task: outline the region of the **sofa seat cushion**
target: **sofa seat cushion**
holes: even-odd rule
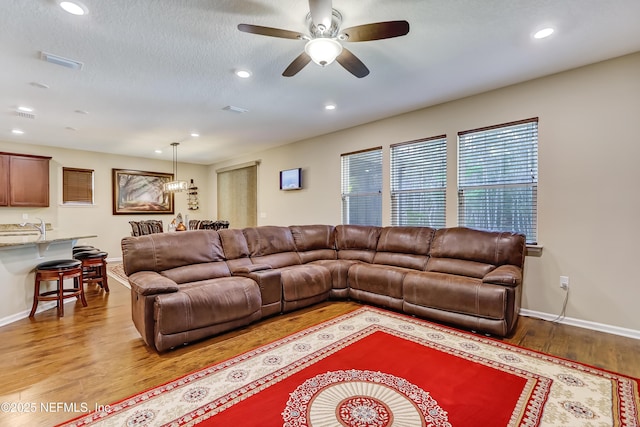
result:
[[[492,319],[504,319],[506,314],[510,288],[503,286],[483,283],[481,279],[436,272],[408,272],[404,278],[403,287],[404,300],[408,303],[431,308]]]
[[[178,333],[232,321],[250,316],[256,312],[260,311],[261,303],[260,291],[257,284],[253,280],[242,277],[228,277],[209,280],[187,284],[181,287],[180,291],[156,296],[154,307],[154,318],[157,325],[155,330],[164,335]]]
[[[321,295],[329,292],[332,287],[332,283],[331,272],[327,268],[320,265],[310,264],[281,268],[281,276],[283,301],[296,301]]]
[[[360,290],[390,297],[390,298],[401,299],[403,295],[403,281],[406,274],[412,270],[408,269],[383,265],[360,263],[356,263],[349,268],[348,279],[350,289]]]

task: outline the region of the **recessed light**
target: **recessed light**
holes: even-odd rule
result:
[[[75,1],[74,2],[68,1],[62,1],[58,3],[62,9],[71,14],[78,16],[82,16],[88,13],[86,6],[79,2]]]
[[[78,110],[80,109],[73,111],[78,114],[84,115],[88,115],[89,113],[90,112],[83,110]]]
[[[18,106],[17,109],[22,112],[33,112],[33,108],[25,106]]]
[[[157,154],[162,154],[162,150],[158,149],[157,148],[154,152]]]
[[[546,38],[550,36],[554,33],[554,29],[549,27],[538,30],[534,33],[533,37],[537,39],[541,39]]]
[[[25,132],[19,129],[12,129],[12,131],[10,131],[14,134],[19,135],[25,134],[23,133]]]
[[[73,127],[69,126],[65,127],[66,130],[73,131],[77,131],[77,129]]]
[[[201,135],[198,133],[194,132],[189,135],[192,137],[198,137]]]
[[[334,110],[336,109],[336,105],[334,104],[328,104],[324,106],[325,110]]]
[[[247,70],[238,70],[235,72],[236,76],[237,76],[244,79],[251,77],[251,72]]]

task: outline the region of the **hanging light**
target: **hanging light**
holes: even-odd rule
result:
[[[172,192],[170,193],[186,191],[188,188],[188,183],[177,179],[177,148],[179,144],[178,142],[172,142],[171,145],[173,149],[173,174],[174,180],[166,183],[163,186],[163,190],[166,192]]]

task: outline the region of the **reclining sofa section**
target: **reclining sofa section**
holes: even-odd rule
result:
[[[482,332],[506,337],[514,330],[520,306],[525,249],[525,235],[515,233],[489,232],[459,227],[439,229],[424,227],[383,227],[348,225],[304,225],[291,227],[265,226],[241,229],[203,230],[156,234],[122,238],[123,265],[130,282],[133,322],[146,343],[162,351],[248,324],[266,316],[290,311],[329,299],[351,299]]]

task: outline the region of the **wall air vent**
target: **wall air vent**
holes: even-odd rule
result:
[[[250,110],[241,107],[233,106],[227,106],[223,108],[223,110],[238,113],[245,113],[249,111]]]
[[[15,111],[15,115],[22,118],[31,119],[35,119],[36,117],[34,113],[28,112],[19,111]]]
[[[78,61],[66,58],[60,56],[45,52],[41,52],[41,59],[42,59],[50,63],[66,67],[72,69],[77,70],[81,70],[83,67],[83,63]]]

